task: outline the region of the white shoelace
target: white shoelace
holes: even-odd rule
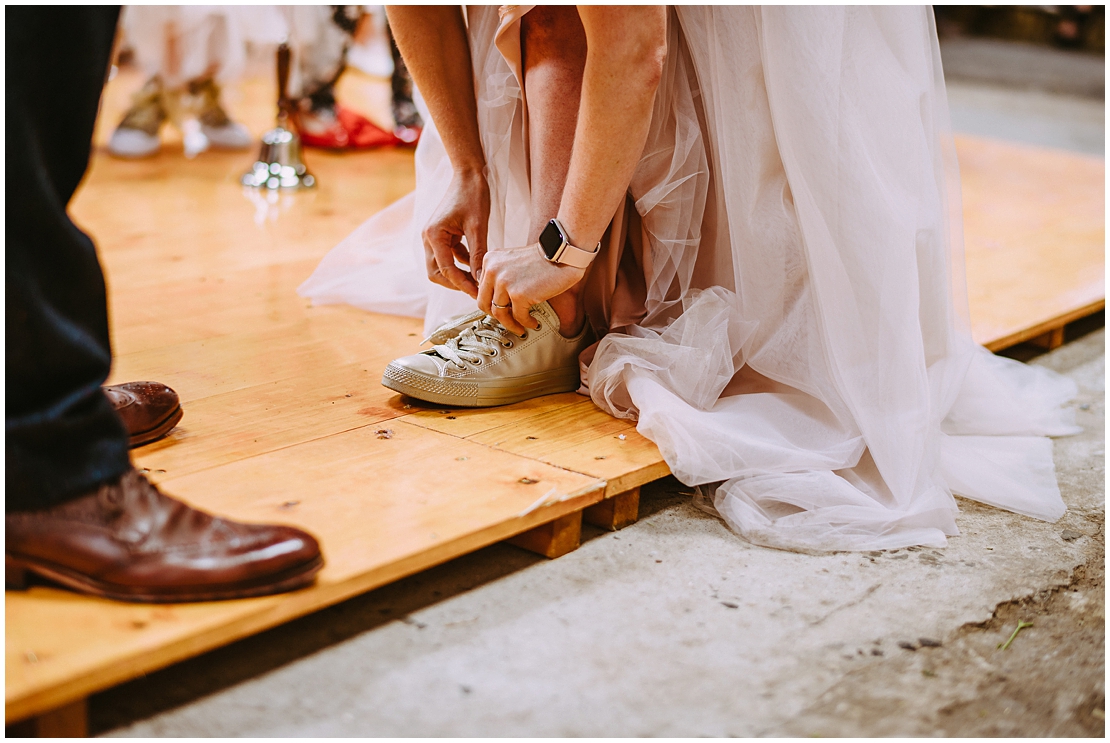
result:
[[[433,351],[460,369],[465,369],[467,364],[480,365],[483,359],[497,355],[499,346],[503,348],[510,348],[518,337],[507,330],[491,316],[485,316],[462,331],[459,335],[433,347]]]
[[[470,324],[474,321],[480,319],[486,315],[478,309],[470,312],[455,316],[450,318],[432,333],[429,337],[425,338],[421,341],[421,345],[430,343],[434,345],[443,343],[458,334],[457,329],[461,326]]]

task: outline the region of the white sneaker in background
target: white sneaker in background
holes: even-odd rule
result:
[[[160,151],[161,141],[159,134],[151,134],[139,129],[127,128],[120,126],[112,134],[108,143],[109,152],[117,157],[128,158],[141,158],[153,155]]]
[[[248,129],[239,122],[230,121],[221,126],[212,126],[201,123],[201,130],[212,147],[219,149],[239,150],[248,149],[254,141]]]

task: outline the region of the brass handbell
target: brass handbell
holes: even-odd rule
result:
[[[287,94],[287,90],[290,62],[290,49],[284,41],[277,50],[278,102],[277,126],[263,134],[260,154],[252,169],[243,175],[241,181],[244,186],[272,189],[286,189],[309,188],[315,186],[315,178],[308,171],[303,159],[300,136],[288,125],[293,105]]]

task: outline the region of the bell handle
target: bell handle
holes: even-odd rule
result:
[[[279,111],[287,111],[290,105],[287,92],[290,66],[291,51],[287,43],[282,42],[277,49],[277,69],[278,101]]]

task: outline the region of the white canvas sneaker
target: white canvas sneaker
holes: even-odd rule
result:
[[[579,354],[592,341],[588,324],[576,338],[565,338],[559,333],[560,324],[557,315],[545,301],[532,307],[531,314],[540,324],[540,328],[527,330],[523,336],[514,335],[490,316],[482,315],[459,333],[427,351],[395,360],[387,366],[382,381],[383,386],[417,399],[443,405],[466,407],[483,407],[509,404],[539,396],[576,390],[579,385]]]
[[[239,150],[248,149],[254,143],[249,131],[243,124],[229,120],[226,124],[219,126],[211,126],[201,123],[201,130],[213,147],[218,149]]]
[[[161,146],[161,140],[158,134],[150,134],[140,129],[126,128],[122,126],[113,131],[108,143],[108,150],[112,155],[122,158],[143,158],[156,154]]]

